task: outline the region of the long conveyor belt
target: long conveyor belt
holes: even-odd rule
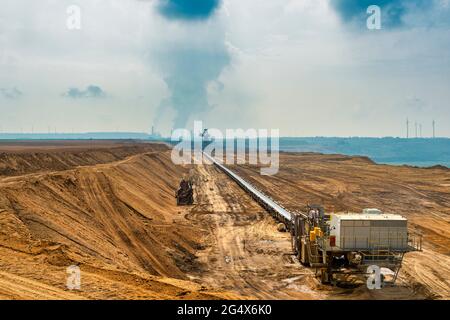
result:
[[[231,178],[243,189],[262,206],[279,220],[284,222],[288,227],[291,227],[293,220],[293,215],[291,212],[284,208],[269,197],[229,169],[227,168],[216,159],[205,153],[202,155],[209,160],[217,167]]]

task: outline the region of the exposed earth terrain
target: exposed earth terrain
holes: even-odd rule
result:
[[[310,268],[303,267],[292,254],[289,233],[277,231],[277,222],[224,174],[211,165],[175,165],[171,160],[171,149],[164,144],[127,141],[5,141],[0,143],[0,299],[322,299],[450,299],[450,170],[438,167],[429,169],[378,165],[366,158],[316,154],[284,153],[280,155],[280,172],[274,176],[260,176],[258,167],[246,165],[229,166],[292,211],[300,210],[308,203],[320,203],[329,211],[359,211],[367,207],[377,207],[384,211],[402,214],[409,219],[411,231],[421,231],[424,235],[423,251],[407,254],[396,286],[370,291],[364,286],[345,288],[321,285]],[[189,176],[194,180],[195,202],[193,206],[177,207],[174,193],[182,176]],[[72,265],[80,266],[81,273],[81,290],[69,290],[66,285],[67,268]]]

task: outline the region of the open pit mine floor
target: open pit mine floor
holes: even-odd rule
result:
[[[312,154],[280,154],[280,172],[274,176],[260,176],[258,167],[244,165],[229,167],[290,210],[300,209],[308,203],[321,203],[330,211],[359,211],[367,206],[401,214],[409,219],[411,228],[424,233],[424,251],[407,254],[396,285],[378,290],[369,290],[363,285],[345,288],[321,285],[311,269],[302,266],[292,254],[289,232],[277,232],[277,222],[224,174],[212,165],[175,166],[170,159],[170,150],[166,145],[123,141],[39,141],[35,142],[0,142],[0,299],[450,299],[450,171],[442,168],[426,169],[377,165],[366,158]],[[195,204],[177,208],[174,194],[182,175],[190,175],[194,181]],[[78,265],[81,271],[81,290],[69,290],[66,285],[67,278],[66,267]]]

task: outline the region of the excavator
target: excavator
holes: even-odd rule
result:
[[[183,177],[180,182],[179,187],[175,193],[175,197],[177,200],[177,205],[180,206],[187,205],[191,205],[194,203],[192,178]],[[211,142],[211,138],[208,132],[208,129],[204,129],[199,135],[202,139],[202,150]]]
[[[193,186],[192,181],[184,177],[183,177],[177,190],[175,194],[175,196],[177,200],[177,204],[178,206],[185,205],[192,205],[194,201],[193,192]]]

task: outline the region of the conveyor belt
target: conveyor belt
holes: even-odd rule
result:
[[[203,153],[204,157],[205,157],[209,160],[216,166],[230,177],[242,188],[248,193],[261,205],[268,211],[276,216],[277,218],[290,226],[293,222],[293,214],[284,208],[269,197],[257,189],[249,183],[232,171],[224,166],[219,161],[207,154]]]

